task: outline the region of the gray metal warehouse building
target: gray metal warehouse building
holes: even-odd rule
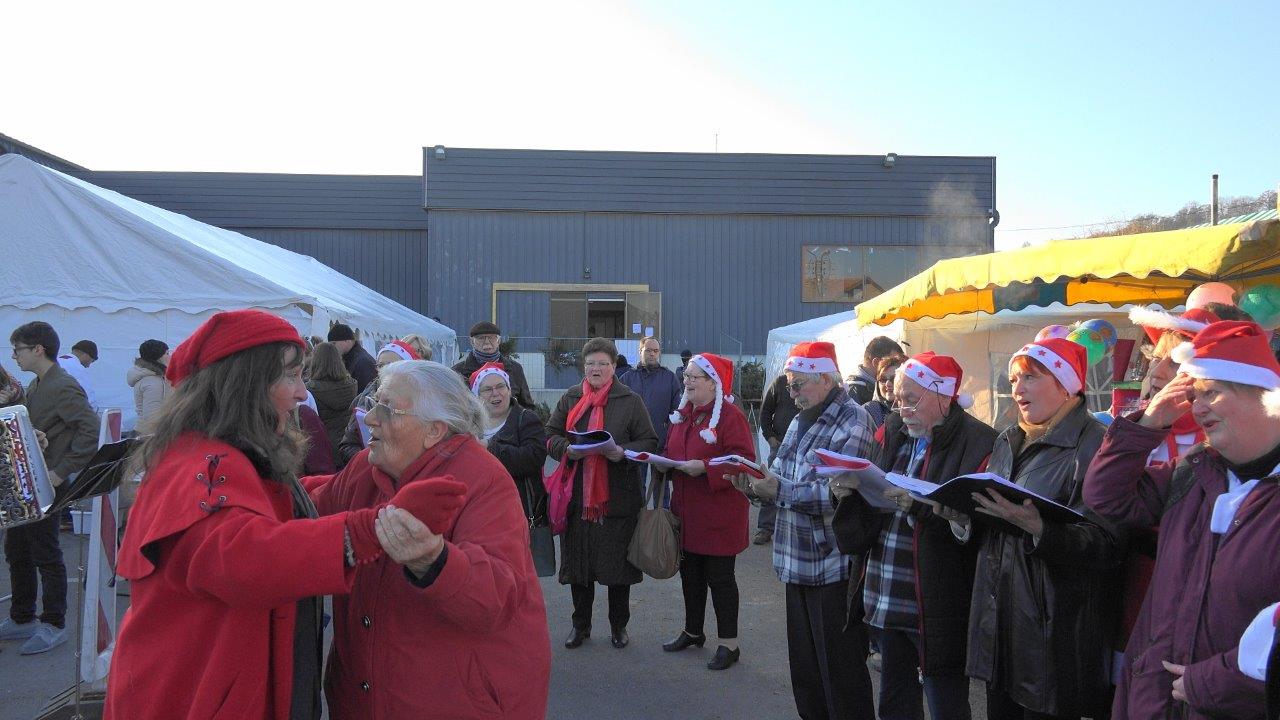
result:
[[[761,355],[770,328],[846,309],[943,258],[992,251],[996,210],[994,157],[789,155],[424,148],[422,176],[377,176],[91,171],[1,135],[0,152],[16,152],[126,195],[311,256],[423,314],[433,316],[462,333],[478,319],[495,319],[525,354],[570,347],[591,334],[636,339],[653,329],[671,353],[685,349]]]

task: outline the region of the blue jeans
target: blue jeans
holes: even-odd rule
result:
[[[881,676],[879,706],[879,720],[923,720],[923,698],[927,696],[932,720],[971,720],[969,700],[969,679],[964,676],[924,676],[922,681],[919,672],[919,634],[915,632],[873,629],[878,635],[881,658]]]

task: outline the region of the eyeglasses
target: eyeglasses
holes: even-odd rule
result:
[[[24,345],[14,345],[11,355],[15,359],[17,356],[19,351],[28,350],[33,350],[38,346]]]
[[[696,380],[710,380],[709,376],[705,375],[697,375],[690,373],[686,371],[683,375],[683,378],[687,379]]]
[[[375,416],[378,422],[387,422],[395,415],[414,415],[408,410],[392,408],[385,400],[374,404],[368,414]]]
[[[901,401],[896,401],[891,407],[891,411],[897,412],[901,414],[905,413],[916,414],[917,410],[924,400],[924,398],[922,397],[913,404],[909,405],[902,404]]]
[[[599,362],[588,362],[584,363],[584,367],[591,368],[598,368],[609,367],[613,366],[613,363],[605,361]]]
[[[793,394],[799,393],[805,386],[814,381],[810,380],[802,380],[789,383],[786,386],[789,391]]]
[[[478,392],[479,396],[496,395],[503,391],[508,390],[508,386],[504,384],[500,384],[486,388],[481,388]]]

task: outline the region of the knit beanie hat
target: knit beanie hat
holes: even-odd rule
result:
[[[327,337],[327,341],[331,342],[340,341],[355,341],[355,336],[351,327],[343,323],[335,323],[329,330]]]

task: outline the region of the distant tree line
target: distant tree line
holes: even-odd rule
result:
[[[1176,212],[1170,215],[1146,214],[1133,218],[1119,228],[1088,233],[1085,237],[1093,237],[1143,233],[1181,229],[1210,222],[1211,206],[1207,203],[1189,202]],[[1219,204],[1219,220],[1277,207],[1277,191],[1271,190],[1254,197],[1239,197],[1221,198]]]

